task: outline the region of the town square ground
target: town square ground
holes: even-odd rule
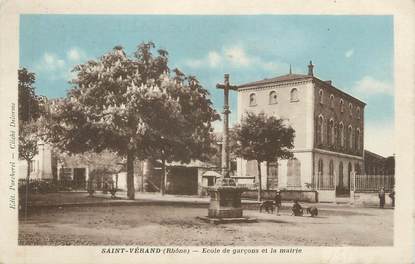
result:
[[[110,200],[98,197],[85,199],[86,193],[54,197],[61,205],[47,203],[42,201],[52,200],[45,197],[37,200],[38,204],[30,209],[26,218],[22,212],[19,221],[19,245],[134,245],[157,246],[263,246],[267,245],[294,246],[393,246],[393,210],[389,208],[381,209],[374,207],[353,207],[349,205],[317,204],[319,215],[313,218],[308,216],[298,217],[291,216],[290,203],[284,203],[280,215],[258,212],[254,203],[244,203],[244,215],[258,219],[257,223],[234,223],[214,225],[201,221],[196,217],[207,215],[207,200],[199,198],[163,197],[156,196],[142,197],[134,201],[118,200]],[[77,203],[77,197],[89,202]]]

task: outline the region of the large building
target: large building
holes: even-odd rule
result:
[[[307,75],[299,74],[293,74],[290,69],[289,74],[268,79],[252,82],[238,86],[238,121],[242,118],[245,112],[259,112],[285,119],[295,130],[294,149],[294,159],[284,160],[269,164],[261,163],[261,173],[263,177],[263,189],[318,190],[319,201],[334,201],[337,195],[349,195],[352,173],[360,174],[363,168],[364,124],[364,113],[365,103],[333,86],[332,81],[323,81],[313,75],[313,63],[309,62]],[[250,178],[255,181],[257,174],[256,161],[249,161],[238,159],[237,165],[238,177],[245,179]]]

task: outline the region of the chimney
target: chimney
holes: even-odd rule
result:
[[[330,85],[332,85],[332,80],[327,80],[325,81],[324,82]]]
[[[313,76],[313,70],[314,64],[313,66],[312,62],[311,60],[308,66],[308,74],[309,76]]]

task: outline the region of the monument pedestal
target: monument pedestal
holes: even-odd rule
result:
[[[251,218],[243,217],[243,212],[241,200],[241,194],[248,189],[244,187],[238,187],[233,179],[229,178],[221,178],[217,180],[216,185],[208,189],[211,198],[210,203],[208,210],[208,217],[199,217],[199,219],[209,222],[214,223],[241,222],[255,222],[257,219]]]
[[[207,188],[211,198],[207,217],[197,217],[200,219],[211,223],[232,222],[249,222],[256,221],[256,219],[247,218],[243,217],[243,213],[241,201],[241,193],[247,190],[247,188],[237,186],[235,180],[229,177],[229,156],[228,141],[229,119],[230,110],[229,109],[229,90],[236,90],[237,86],[229,85],[229,74],[224,74],[224,84],[217,84],[217,88],[224,90],[223,132],[222,143],[222,177],[217,180],[215,186]]]

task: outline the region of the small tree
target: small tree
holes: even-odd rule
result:
[[[248,160],[256,160],[258,172],[258,201],[261,201],[262,184],[261,175],[261,162],[276,162],[279,158],[284,159],[293,158],[291,150],[294,147],[293,142],[295,136],[295,132],[293,128],[284,124],[284,120],[271,116],[267,116],[263,113],[256,114],[247,112],[243,118],[241,124],[236,125],[232,134],[233,135],[231,147],[236,156]]]
[[[25,160],[27,162],[27,166],[26,181],[27,185],[29,185],[29,181],[30,173],[31,162],[38,153],[38,142],[39,138],[36,124],[34,123],[27,123],[20,126],[19,141],[19,159]]]
[[[42,116],[29,122],[22,122],[19,126],[19,160],[25,160],[27,164],[26,176],[25,205],[25,218],[27,215],[27,204],[29,197],[30,176],[31,164],[35,156],[39,153],[38,145],[41,143],[47,143],[48,121]]]

